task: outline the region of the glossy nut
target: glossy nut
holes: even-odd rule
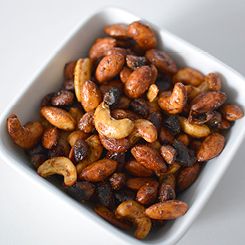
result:
[[[126,63],[129,68],[133,70],[134,70],[142,66],[148,65],[147,64],[147,62],[145,57],[144,56],[128,55],[126,57]]]
[[[51,99],[51,104],[54,106],[67,106],[72,105],[74,100],[74,96],[73,92],[65,90],[61,90],[55,94]]]
[[[78,123],[78,128],[85,133],[91,133],[95,127],[94,126],[94,111],[90,111],[86,113],[80,118],[80,119]]]
[[[176,153],[177,155],[175,148],[170,145],[162,145],[160,151],[161,155],[165,161],[169,164],[170,164],[174,163],[176,158]]]
[[[225,119],[229,121],[235,121],[243,117],[244,115],[244,113],[242,109],[237,105],[228,104],[224,106],[223,105],[222,112],[222,113]]]
[[[41,123],[39,122],[30,122],[23,126],[21,124],[17,116],[13,114],[7,118],[7,129],[10,136],[14,142],[16,144],[22,148],[25,149],[29,149],[34,147],[38,142],[42,136],[43,132],[43,127]]]
[[[127,118],[133,121],[134,121],[140,118],[139,115],[138,115],[135,113],[129,110],[119,109],[115,109],[111,111],[111,116],[116,119],[118,120],[121,119]]]
[[[127,171],[134,176],[139,177],[149,177],[153,175],[153,171],[145,167],[141,164],[134,160],[131,160],[127,162],[126,163],[124,166]]]
[[[187,100],[187,93],[185,87],[182,83],[176,83],[172,92],[173,93],[167,92],[165,92],[161,94],[158,100],[158,103],[161,108],[170,114],[177,114],[182,112],[186,104]]]
[[[158,188],[159,184],[157,182],[153,182],[151,183],[147,183],[140,188],[137,193],[136,197],[136,201],[143,205],[148,205],[152,204],[156,200],[158,192]]]
[[[94,119],[95,127],[99,133],[109,138],[120,139],[127,137],[133,130],[134,126],[134,124],[131,120],[126,118],[124,119],[117,120],[111,117],[109,107],[103,103],[101,103],[96,109],[94,115]]]
[[[111,24],[113,25],[108,25],[104,27],[104,31],[107,35],[117,38],[126,38],[128,37],[127,30],[127,25],[123,24]]]
[[[59,134],[58,129],[54,127],[50,127],[50,128],[45,129],[42,137],[42,144],[44,148],[49,149],[53,148],[58,142],[58,138]]]
[[[131,200],[129,200],[120,204],[117,208],[115,212],[116,216],[120,218],[128,219],[133,222],[136,227],[136,230],[134,234],[137,239],[143,239],[147,236],[151,229],[151,221],[145,214],[145,208],[139,204],[135,201]]]
[[[221,90],[222,82],[220,76],[216,73],[210,73],[205,76],[204,82],[199,85],[201,91],[202,90],[204,93],[204,89],[202,89],[202,86],[207,87],[207,90],[216,91],[217,91]]]
[[[71,147],[73,147],[75,143],[78,139],[81,139],[79,138],[86,140],[84,139],[88,138],[89,135],[80,130],[76,130],[78,131],[74,131],[67,136],[67,140]]]
[[[73,79],[74,75],[74,70],[76,65],[76,61],[72,61],[70,62],[66,64],[65,63],[64,71],[64,75],[65,79],[69,80],[72,79]]]
[[[117,191],[123,188],[126,183],[126,175],[124,173],[116,172],[110,177],[110,179],[109,180],[112,187],[112,189]]]
[[[70,107],[69,112],[72,117],[73,117],[77,124],[78,124],[78,123],[80,119],[83,115],[83,114],[80,108],[76,107]]]
[[[160,202],[164,202],[170,200],[172,200],[176,198],[175,190],[172,185],[164,183],[162,183],[159,189],[159,194],[158,198]]]
[[[71,186],[75,183],[77,179],[77,175],[76,168],[74,165],[68,158],[64,157],[55,157],[45,161],[44,163],[40,165],[37,171],[39,175],[43,177],[47,177],[51,175],[56,174],[63,175],[64,177],[64,181],[65,185],[70,186]]]
[[[137,191],[144,185],[148,183],[157,183],[157,181],[155,179],[151,178],[146,178],[140,177],[142,178],[129,178],[126,183],[126,185],[129,189]]]
[[[150,101],[148,102],[153,102],[157,97],[159,90],[156,84],[154,84],[150,85],[150,86],[147,93],[147,99]]]
[[[56,127],[60,129],[69,131],[74,130],[76,126],[76,122],[72,116],[71,115],[71,114],[66,111],[62,109],[50,106],[43,106],[40,111],[41,115],[51,124]]]
[[[129,77],[133,71],[129,68],[125,66],[125,68],[124,66],[120,73],[120,78],[123,84],[124,83],[125,84],[128,80]]]

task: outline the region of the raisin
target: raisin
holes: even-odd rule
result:
[[[117,204],[119,204],[125,201],[130,200],[135,200],[136,196],[135,192],[131,190],[127,189],[123,189],[123,190],[116,191],[115,193],[115,197]]]
[[[172,186],[168,184],[162,183],[159,189],[159,197],[158,197],[160,202],[163,202],[169,200],[174,200],[176,196],[175,191]]]
[[[117,161],[119,164],[124,164],[126,160],[125,159],[125,153],[123,152],[112,152],[108,151],[106,155],[106,158]]]
[[[126,58],[126,62],[128,67],[134,70],[138,68],[139,67],[143,66],[147,64],[147,61],[145,57],[138,56],[132,55],[127,55]]]
[[[74,145],[74,158],[76,162],[82,161],[83,159],[87,157],[89,149],[88,145],[83,139],[79,138],[79,140],[78,138]]]
[[[179,121],[178,116],[177,116],[171,115],[173,116],[169,116],[164,122],[164,126],[171,131],[172,134],[175,135],[179,134],[181,129],[180,126],[180,125]]]
[[[145,118],[149,115],[149,108],[146,101],[145,100],[140,98],[141,99],[135,99],[130,103],[129,108],[134,112]]]
[[[150,120],[156,128],[158,132],[160,131],[162,124],[163,118],[161,113],[159,112],[154,112],[150,114],[148,118],[149,122]]]
[[[46,106],[51,105],[51,103],[52,97],[56,94],[54,93],[50,93],[46,95],[46,97],[45,95],[41,101],[41,106]]]
[[[115,206],[115,199],[113,191],[111,185],[107,182],[101,182],[97,184],[96,191],[96,195],[99,202],[104,206],[110,209],[113,209]]]
[[[107,92],[105,93],[104,98],[104,103],[108,105],[109,106],[113,106],[117,105],[120,99],[121,93],[119,89],[115,87],[113,88],[112,88]]]

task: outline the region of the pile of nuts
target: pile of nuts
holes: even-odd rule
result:
[[[190,187],[197,178],[204,164],[221,153],[225,144],[224,133],[232,126],[235,120],[243,117],[243,111],[238,105],[226,104],[227,95],[221,91],[222,81],[217,73],[204,74],[190,67],[178,68],[174,60],[164,51],[157,49],[157,39],[153,30],[142,22],[136,21],[129,25],[115,24],[105,27],[104,31],[107,36],[96,39],[89,51],[88,57],[69,62],[65,65],[63,88],[57,92],[46,95],[42,100],[40,108],[40,120],[22,126],[16,114],[7,118],[7,130],[14,143],[26,150],[39,175],[45,178],[53,174],[63,175],[66,192],[80,202],[89,201],[97,214],[112,224],[122,229],[128,230],[134,225],[136,239],[145,239],[153,226],[160,226],[168,220],[175,219],[187,213],[188,205],[184,202],[176,199],[178,194]]]

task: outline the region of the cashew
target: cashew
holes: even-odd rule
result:
[[[176,83],[173,90],[171,94],[169,93],[171,92],[165,92],[161,94],[159,99],[158,102],[159,106],[170,114],[177,114],[183,111],[187,101],[187,92],[185,86],[181,83]]]
[[[146,141],[150,143],[151,143],[157,140],[157,130],[155,126],[149,121],[145,119],[138,119],[134,121],[134,129],[128,138],[131,145],[135,144],[139,138],[143,138]]]
[[[106,104],[102,103],[96,108],[94,115],[94,123],[96,128],[99,133],[100,134],[104,135],[109,138],[121,139],[126,137],[133,131],[134,125],[134,124],[130,119],[126,118],[118,120],[115,119],[111,117],[109,108]]]
[[[10,115],[7,120],[7,128],[8,132],[15,144],[16,144],[22,148],[27,149],[29,149],[35,146],[36,144],[40,139],[43,133],[43,127],[41,123],[39,122],[32,122],[25,124],[27,125],[22,126],[17,116],[15,115]]]
[[[73,131],[72,133],[68,135],[67,140],[71,147],[73,147],[75,143],[79,138],[84,139],[86,139],[88,136],[89,135],[80,130],[76,130],[78,131]]]
[[[117,208],[115,212],[116,216],[120,218],[124,218],[129,220],[133,222],[135,224],[136,228],[135,232],[134,234],[137,239],[143,239],[147,236],[151,229],[152,224],[150,218],[147,217],[144,212],[145,212],[145,208],[143,206],[132,200],[127,200],[129,201],[122,202]]]
[[[75,93],[78,101],[81,102],[82,102],[83,95],[82,93],[82,89],[84,82],[91,79],[91,74],[92,64],[90,59],[88,58],[84,58],[86,59],[79,59],[76,64],[74,72],[74,83]]]
[[[63,175],[64,177],[64,181],[65,185],[70,186],[71,186],[75,183],[77,179],[77,175],[76,168],[74,165],[68,158],[64,157],[55,157],[45,161],[44,163],[40,165],[37,171],[39,175],[43,177],[47,177],[51,175],[56,174]]]
[[[149,101],[149,102],[153,102],[156,98],[158,94],[159,90],[156,84],[154,84],[150,85],[150,86],[147,93],[147,97]]]
[[[209,127],[204,124],[203,125],[191,124],[187,119],[183,117],[179,117],[180,124],[183,131],[187,134],[191,136],[196,138],[200,138],[208,136],[211,132],[209,128]]]

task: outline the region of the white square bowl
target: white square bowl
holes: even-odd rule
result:
[[[28,162],[26,157],[21,150],[16,147],[12,142],[9,137],[6,130],[6,119],[9,114],[14,113],[18,115],[23,122],[26,122],[34,117],[38,117],[38,111],[40,100],[46,94],[59,88],[62,81],[63,69],[65,63],[71,60],[86,56],[89,47],[96,37],[101,36],[104,25],[121,22],[122,23],[129,23],[140,18],[121,9],[113,8],[107,8],[94,15],[84,23],[80,24],[62,44],[48,61],[46,65],[36,73],[37,74],[20,93],[19,95],[5,111],[1,116],[0,121],[0,153],[5,162],[13,167],[21,173],[32,179],[33,183],[43,187],[48,191],[52,192],[57,198],[70,204],[74,209],[78,210],[80,215],[84,222],[88,219],[93,220],[94,227],[91,226],[91,230],[100,229],[109,230],[121,243],[130,244],[140,244],[144,243],[153,244],[175,244],[183,235],[197,216],[208,199],[230,163],[233,156],[236,152],[245,134],[245,118],[237,121],[228,134],[226,146],[221,155],[213,160],[208,162],[195,184],[183,194],[181,195],[181,199],[188,203],[190,208],[186,215],[172,222],[170,222],[157,232],[150,235],[145,241],[140,241],[110,225],[99,217],[91,210],[87,206],[79,204],[54,186],[53,184],[38,176],[35,171]],[[223,81],[223,88],[227,93],[231,101],[240,104],[244,110],[245,100],[245,79],[238,73],[215,58],[200,50],[177,37],[165,30],[160,30],[154,26],[154,28],[158,34],[159,42],[159,46],[170,53],[172,57],[176,60],[179,66],[191,66],[201,71],[206,74],[210,72],[217,72],[221,74]]]

